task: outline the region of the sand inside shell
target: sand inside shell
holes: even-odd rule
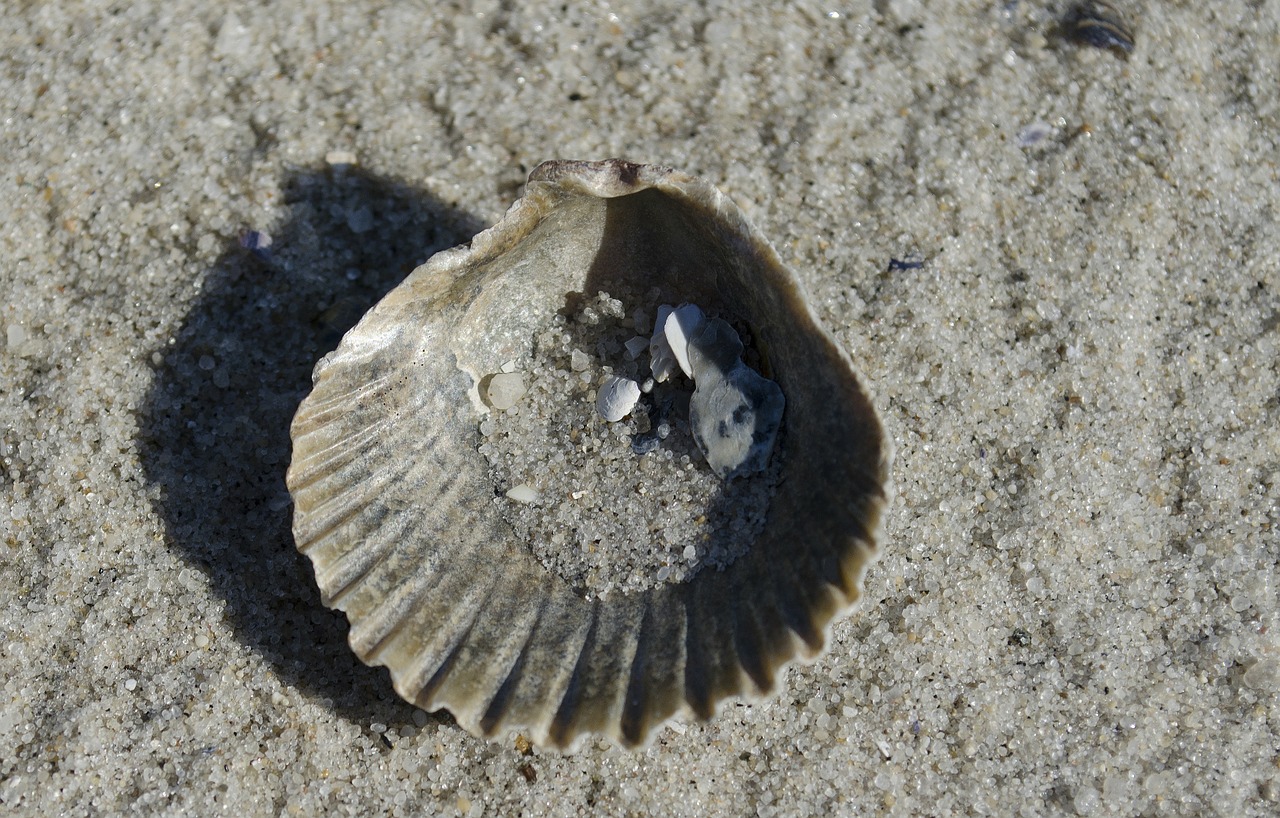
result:
[[[480,452],[486,459],[502,513],[537,559],[588,597],[638,592],[666,582],[686,582],[703,569],[722,570],[747,551],[764,524],[770,499],[781,477],[781,452],[776,450],[764,472],[722,483],[711,471],[689,432],[687,404],[693,385],[680,374],[642,397],[632,414],[618,422],[606,423],[596,411],[597,390],[613,374],[644,380],[650,375],[648,349],[632,360],[625,344],[639,334],[647,338],[662,294],[654,293],[621,293],[619,299],[603,292],[566,309],[534,336],[532,360],[519,363],[528,391],[509,409],[491,412],[480,422]],[[670,430],[649,453],[638,454],[632,446],[635,438],[654,440],[663,422]],[[538,495],[531,503],[511,499],[504,493],[524,484]]]

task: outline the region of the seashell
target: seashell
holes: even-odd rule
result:
[[[498,224],[464,246],[435,255],[374,307],[315,368],[314,387],[292,421],[293,459],[286,478],[295,503],[294,534],[298,548],[310,558],[326,605],[347,612],[351,646],[364,663],[387,666],[397,693],[427,711],[446,707],[466,730],[486,738],[515,729],[544,746],[569,750],[596,734],[628,747],[644,745],[662,723],[680,714],[708,720],[728,697],[755,698],[771,692],[787,663],[819,655],[833,618],[859,600],[864,569],[875,559],[889,457],[888,441],[847,355],[820,324],[793,276],[722,192],[672,169],[616,161],[544,163],[531,173],[526,193]],[[478,384],[511,360],[527,373],[537,331],[554,320],[574,293],[616,292],[656,290],[665,303],[697,302],[711,315],[744,325],[787,402],[772,461],[782,471],[758,534],[729,565],[631,593],[589,594],[544,566],[504,515],[507,499],[489,476],[476,429],[487,411]],[[526,502],[539,497],[536,485],[520,486]],[[699,553],[692,543],[676,543],[687,557]]]

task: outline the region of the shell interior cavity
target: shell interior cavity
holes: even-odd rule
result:
[[[352,649],[366,664],[387,666],[399,695],[425,709],[448,708],[465,729],[488,738],[516,729],[543,746],[570,750],[594,734],[630,748],[647,744],[657,727],[676,715],[710,718],[724,699],[771,693],[785,664],[820,653],[832,619],[860,599],[862,573],[874,558],[890,453],[880,422],[846,354],[817,320],[796,280],[730,201],[712,186],[672,169],[613,161],[543,163],[503,220],[465,246],[437,254],[376,305],[315,368],[313,389],[295,415],[288,484],[295,502],[294,533],[298,548],[311,559],[325,604],[348,614]]]

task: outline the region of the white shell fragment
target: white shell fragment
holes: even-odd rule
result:
[[[527,484],[522,483],[508,490],[505,494],[505,496],[517,502],[528,504],[536,501],[539,496],[538,492],[533,488]]]
[[[667,340],[665,332],[665,325],[674,308],[665,304],[659,306],[656,312],[654,331],[650,340],[651,371],[656,382],[660,383],[664,382],[676,371],[677,365],[675,354]]]
[[[724,480],[763,470],[767,465],[783,415],[785,399],[779,386],[750,369],[740,358],[743,346],[735,330],[724,320],[712,319],[707,321],[689,343],[689,356],[696,386],[690,401],[690,421],[694,438],[714,472]]]
[[[492,376],[489,380],[485,392],[485,402],[496,411],[504,411],[512,407],[526,393],[526,386],[520,373],[511,373],[503,372]]]
[[[350,645],[362,662],[387,667],[397,693],[423,710],[448,709],[462,728],[478,736],[504,737],[516,729],[541,746],[570,750],[598,735],[630,748],[647,745],[659,728],[677,716],[709,719],[731,698],[756,698],[774,692],[787,665],[822,652],[833,620],[860,600],[864,570],[878,557],[877,536],[886,493],[890,443],[847,355],[819,321],[795,277],[729,199],[709,184],[672,169],[613,160],[548,162],[532,171],[525,194],[497,225],[420,266],[368,313],[315,368],[313,388],[292,423],[293,456],[286,479],[294,502],[293,533],[298,549],[310,559],[324,604],[347,613]],[[523,483],[501,497],[481,448],[487,440],[477,393],[495,410],[520,400],[525,376],[499,370],[561,316],[571,295],[654,291],[652,303],[696,303],[716,317],[701,329],[659,314],[650,343],[655,381],[671,375],[679,364],[665,336],[677,329],[696,387],[689,409],[714,469],[728,478],[772,455],[780,473],[757,534],[722,568],[637,590],[589,596],[539,561],[508,518],[514,504],[561,502]],[[753,351],[776,384],[741,364],[741,343],[725,320],[750,327]],[[605,401],[612,416],[640,391],[631,379]],[[678,434],[655,399],[654,439]],[[672,555],[701,554],[701,542],[669,542]]]
[[[665,339],[682,371],[689,377],[693,377],[688,355],[688,342],[701,328],[705,320],[702,310],[694,304],[685,304],[673,310],[664,323],[664,331]]]
[[[621,420],[632,411],[639,400],[641,392],[641,385],[632,379],[611,375],[604,385],[599,389],[596,404],[597,413],[607,422],[616,422]]]

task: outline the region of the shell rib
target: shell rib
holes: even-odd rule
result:
[[[427,710],[446,708],[473,734],[490,737],[515,729],[547,748],[572,749],[588,736],[601,734],[626,747],[644,746],[662,723],[681,712],[710,719],[723,699],[769,694],[786,664],[821,652],[831,620],[859,599],[863,572],[874,558],[890,453],[879,420],[845,353],[819,324],[796,280],[728,199],[710,185],[669,168],[610,162],[547,162],[532,171],[526,193],[501,222],[464,246],[436,255],[375,306],[315,368],[313,391],[299,409],[292,426],[294,453],[287,480],[295,502],[294,534],[298,548],[312,560],[325,604],[347,612],[351,647],[366,664],[387,666],[399,695]],[[748,321],[787,400],[779,443],[785,470],[762,531],[747,552],[724,571],[702,571],[687,583],[662,585],[641,593],[586,600],[533,557],[502,517],[476,439],[480,378],[527,351],[535,328],[554,314],[568,292],[593,293],[615,281],[668,287],[687,300]]]

